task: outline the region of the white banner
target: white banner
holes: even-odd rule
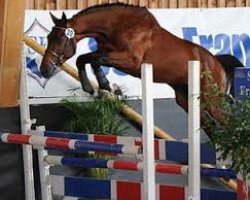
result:
[[[250,8],[221,8],[217,9],[153,9],[151,11],[163,28],[180,37],[199,44],[206,48],[214,54],[232,54],[242,61],[244,65],[250,67],[250,25],[249,21],[250,17]],[[25,45],[28,79],[28,92],[30,97],[59,97],[83,94],[79,83],[64,72],[62,70],[49,79],[43,78],[39,72],[39,68],[41,60],[41,56]],[[54,25],[52,22],[48,11],[26,11],[25,26],[25,34],[32,37],[46,48],[47,42],[46,36]],[[141,97],[141,84],[140,79],[132,77],[117,70],[112,68],[103,67],[104,70],[111,84],[115,83],[124,89],[124,93],[130,97]],[[67,62],[71,65],[75,67],[75,59],[81,54],[96,50],[96,42],[92,39],[86,38],[79,42],[77,46],[77,54]],[[166,84],[154,84],[154,98],[174,98],[174,91]],[[95,78],[89,66],[87,72],[90,79],[95,82]],[[72,11],[65,11],[68,18],[79,11]],[[63,11],[52,11],[57,17],[61,17]]]

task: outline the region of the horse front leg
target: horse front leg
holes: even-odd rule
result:
[[[81,55],[77,58],[76,63],[76,65],[78,69],[78,73],[82,88],[84,91],[92,95],[93,95],[95,91],[94,90],[87,76],[86,70],[85,67],[86,67],[85,65],[90,62],[89,61],[91,56],[90,54],[85,54],[87,55]]]
[[[137,72],[140,66],[139,61],[139,60],[134,57],[132,57],[130,53],[124,52],[111,52],[107,54],[95,52],[79,56],[77,59],[77,65],[79,73],[80,81],[81,81],[83,90],[91,94],[94,94],[94,91],[87,77],[85,66],[88,63],[90,63],[94,71],[94,73],[97,79],[100,89],[105,90],[111,91],[111,88],[109,82],[101,68],[102,64],[103,65],[111,67],[117,67],[121,69],[131,70],[137,69]],[[113,92],[119,95],[122,93],[118,87],[117,90]]]
[[[105,90],[111,91],[111,90],[108,79],[106,77],[102,69],[101,68],[101,64],[103,63],[107,63],[102,61],[103,54],[98,53],[94,52],[96,53],[91,53],[79,56],[77,59],[76,63],[81,84],[84,91],[92,95],[96,93],[95,92],[87,76],[87,75],[85,67],[87,63],[89,63],[93,69],[95,75],[98,82],[99,86],[100,89]]]
[[[134,61],[137,60],[128,53],[126,52],[111,52],[107,53],[98,53],[92,54],[92,58],[91,65],[94,71],[94,73],[98,82],[100,89],[110,91],[117,95],[122,95],[122,92],[118,85],[113,87],[115,88],[112,89],[109,82],[104,73],[101,67],[102,65],[110,67],[126,69],[128,70],[130,68],[135,69],[138,64],[138,63]]]
[[[110,83],[109,82],[105,75],[105,74],[102,69],[100,65],[91,64],[93,65],[90,66],[92,66],[94,73],[96,77],[97,81],[99,85],[99,88],[103,90],[111,91]]]

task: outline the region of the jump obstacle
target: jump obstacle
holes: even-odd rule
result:
[[[100,159],[78,158],[72,157],[52,156],[45,156],[44,161],[50,165],[56,165],[73,167],[92,168],[104,168],[121,170],[142,171],[143,162],[130,161],[126,160],[110,160]],[[159,163],[155,163],[155,171],[158,173],[172,174],[183,175],[188,175],[188,166],[186,165],[170,164]],[[230,169],[208,168],[201,167],[201,176],[214,177],[224,177],[234,179],[238,178],[237,177],[234,171]]]
[[[110,199],[143,199],[142,194],[141,183],[137,182],[121,181],[95,180],[87,178],[56,176],[51,176],[49,179],[52,185],[57,185],[53,189],[53,193],[57,195],[82,197],[87,198]],[[25,144],[30,144],[38,148],[45,146],[62,149],[73,149],[78,148],[82,149],[83,143],[88,147],[84,147],[84,152],[87,150],[94,150],[92,143],[98,145],[95,150],[105,151],[101,147],[105,147],[109,143],[99,142],[92,142],[65,138],[67,133],[58,133],[58,135],[64,135],[64,138],[56,138],[33,135],[22,135],[18,134],[2,133],[0,137],[2,142],[6,143]],[[49,156],[45,156],[44,161],[51,165],[62,164],[68,166],[72,166],[88,168],[96,168],[100,167],[105,168],[130,170],[134,170],[138,171],[142,169],[142,162],[140,163],[134,161],[104,160],[99,160],[79,158],[72,158]],[[187,188],[181,187],[162,185],[157,185],[156,188],[158,199],[184,199],[184,196],[187,195]],[[174,165],[157,163],[155,166],[157,173],[180,174],[188,175],[188,166]],[[205,189],[202,189],[201,196],[207,199],[219,200],[220,199],[236,199],[236,193],[227,191],[217,191]],[[237,178],[232,170],[201,168],[201,174],[207,176],[218,177]],[[134,192],[128,194],[127,190],[133,188]],[[116,150],[116,143],[115,145],[115,153],[122,153]],[[47,132],[51,133],[55,136],[57,132]],[[72,134],[76,135],[80,138],[80,134]],[[96,193],[96,189],[98,186],[98,193]],[[71,133],[68,137],[72,137]],[[89,148],[90,142],[91,144],[90,149]],[[137,151],[134,152],[136,155]]]
[[[116,181],[91,180],[84,178],[68,177],[64,177],[50,176],[51,182],[52,183],[56,182],[56,187],[60,185],[65,187],[55,189],[55,185],[53,189],[54,194],[64,195],[69,196],[69,195],[81,197],[88,197],[92,196],[88,193],[94,193],[95,195],[96,191],[94,188],[104,187],[103,191],[108,199],[115,199],[112,197],[117,197],[116,199],[146,199],[142,192],[142,187],[141,183],[132,182]],[[104,151],[103,147],[111,149],[111,146],[115,148],[115,153],[126,153],[130,155],[134,155],[141,151],[141,141],[137,141],[137,145],[134,146],[133,150],[126,150],[128,146],[125,144],[121,145],[117,144],[106,145],[103,141],[99,144],[96,142],[98,147],[97,147],[89,141],[83,141],[66,139],[58,138],[60,139],[38,136],[21,135],[9,134],[3,133],[1,138],[3,142],[9,142],[14,143],[16,142],[30,144],[41,147],[42,146],[59,147],[65,149],[75,149],[91,150]],[[183,199],[188,195],[187,190],[182,187],[169,186],[161,185],[156,185],[156,195],[157,199],[177,199]],[[201,197],[203,198],[216,200],[216,198],[221,199],[236,199],[236,193],[232,192],[213,191],[202,189],[201,192]],[[129,189],[128,185],[132,185],[132,188],[140,188],[131,196],[127,196],[127,189]],[[172,166],[164,166],[166,171],[175,170],[178,171],[177,167],[181,167],[185,168],[187,166]],[[79,194],[79,192],[83,191],[79,183],[86,183],[85,187],[90,187],[87,191],[83,192],[85,194]],[[91,149],[84,147],[83,143],[91,146]],[[178,191],[185,191],[179,195]],[[157,188],[165,188],[164,190],[160,190]],[[169,168],[166,170],[166,167],[169,167],[172,169],[170,170]],[[61,184],[57,184],[59,180]],[[94,197],[100,199],[102,197]],[[78,187],[74,184],[77,183]],[[44,133],[48,134],[49,132]],[[122,149],[125,149],[123,152]],[[63,143],[57,142],[59,141]],[[71,187],[67,186],[71,185]],[[18,137],[23,136],[25,137]],[[72,193],[77,192],[74,194]]]
[[[122,109],[122,113],[127,116],[132,120],[140,125],[142,125],[142,116],[126,105],[124,104],[123,108]],[[37,52],[42,55],[44,55],[45,49],[38,43],[36,41],[25,35],[24,35],[23,39],[24,43]],[[77,80],[79,80],[78,74],[76,70],[72,67],[66,63],[64,63],[60,66],[63,71],[64,71],[71,76]],[[154,131],[155,135],[168,141],[174,141],[175,139],[170,135],[158,127],[154,126]],[[235,191],[237,191],[237,184],[234,180],[229,180],[219,179],[221,182]],[[27,189],[28,188],[32,188],[32,182],[31,184],[29,180],[33,180],[29,177],[26,182],[28,183]],[[25,116],[23,121],[27,121],[28,126],[30,127],[30,121],[29,117]],[[203,164],[201,165],[205,167],[209,167],[213,168],[214,166],[210,164]],[[29,158],[27,163],[31,163],[32,158]],[[26,100],[21,106],[22,108],[22,105],[28,104]],[[27,171],[27,177],[31,176],[30,175]],[[23,107],[27,107],[26,110],[28,109],[28,105]],[[22,132],[27,132],[27,130]],[[95,89],[96,85],[94,85]],[[30,128],[27,129],[30,130]],[[31,166],[31,165],[32,164],[28,165]]]
[[[97,142],[101,142],[131,146],[131,148],[138,148],[134,146],[142,146],[142,139],[138,137],[118,136],[104,135],[92,134],[70,133],[50,131],[29,131],[33,135],[38,135],[38,136],[62,138],[75,139],[84,141]],[[180,141],[167,141],[163,139],[154,139],[154,144],[155,160],[167,160],[176,162],[184,164],[188,164],[188,143]],[[216,155],[214,149],[206,143],[200,145],[201,151],[201,163],[216,164]]]

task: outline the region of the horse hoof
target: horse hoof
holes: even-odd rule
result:
[[[96,98],[101,98],[100,91],[98,90],[94,90],[93,97]]]
[[[94,92],[92,96],[95,98],[100,99],[101,99],[108,96],[109,95],[109,91],[105,90],[94,90]]]

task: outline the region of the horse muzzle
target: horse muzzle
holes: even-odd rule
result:
[[[43,60],[40,66],[40,70],[41,74],[44,78],[49,78],[54,74],[56,73],[58,68],[56,64],[55,66],[55,64],[48,61],[48,62]]]

